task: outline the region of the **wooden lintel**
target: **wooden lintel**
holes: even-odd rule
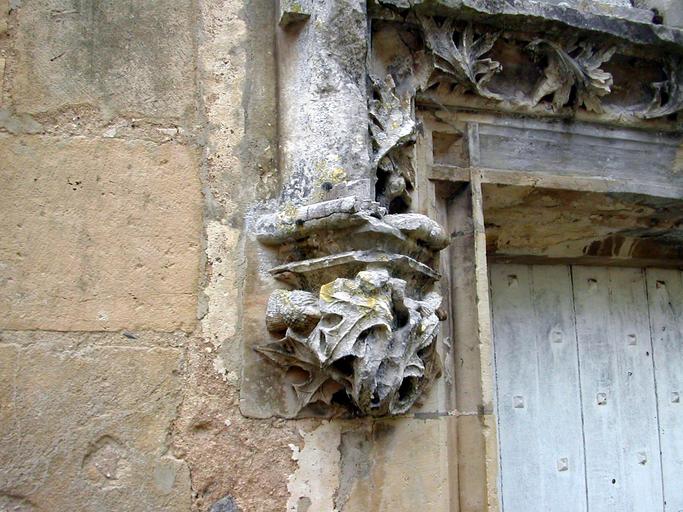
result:
[[[595,176],[577,176],[555,175],[547,173],[483,168],[467,168],[443,165],[434,165],[430,171],[429,180],[455,183],[460,182],[470,182],[470,172],[478,172],[481,177],[482,184],[498,184],[518,186],[571,190],[604,193],[634,193],[656,197],[683,199],[683,188],[674,186],[666,186],[659,184],[645,183],[628,180],[613,179]]]

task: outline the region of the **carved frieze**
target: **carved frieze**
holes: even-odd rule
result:
[[[516,110],[522,112],[557,112],[567,116],[580,109],[611,120],[662,118],[683,110],[683,66],[680,57],[652,53],[615,43],[614,39],[598,38],[586,33],[556,31],[542,37],[524,32],[516,33],[448,18],[439,18],[413,13],[405,15],[403,22],[391,21],[375,28],[374,37],[379,38],[382,30],[400,31],[399,42],[418,35],[421,42],[411,48],[415,64],[422,63],[422,52],[429,56],[431,71],[429,78],[417,92],[432,98],[453,95],[462,97],[461,105],[466,105],[468,96],[479,98],[478,107],[487,101],[491,109]],[[616,77],[610,67],[615,56],[620,56],[620,63],[630,59],[633,72]],[[373,58],[385,58],[376,53]],[[652,80],[656,74],[662,79]]]

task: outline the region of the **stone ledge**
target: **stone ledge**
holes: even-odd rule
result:
[[[550,24],[557,23],[577,29],[603,33],[635,44],[667,48],[678,53],[683,53],[683,30],[677,28],[621,17],[616,11],[613,15],[583,11],[570,6],[551,4],[534,0],[439,0],[435,2],[426,2],[422,0],[376,0],[379,4],[401,8],[416,8],[420,10],[474,20],[502,26],[509,30],[530,30],[534,32],[553,32]]]

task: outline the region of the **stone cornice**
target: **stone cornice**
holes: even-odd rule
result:
[[[562,5],[554,5],[547,2],[532,0],[374,0],[371,5],[371,11],[375,17],[393,18],[392,12],[381,9],[384,7],[405,13],[409,11],[427,14],[453,17],[463,20],[481,22],[508,30],[531,31],[546,34],[559,30],[568,28],[591,32],[616,38],[633,44],[664,48],[675,53],[683,53],[683,30],[667,26],[654,24],[646,16],[647,11],[639,9],[603,5],[592,10],[580,9],[566,2]]]

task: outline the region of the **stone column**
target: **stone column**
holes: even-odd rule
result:
[[[366,63],[368,45],[366,4],[364,0],[336,0],[332,2],[282,0],[280,7],[280,21],[278,31],[281,168],[284,184],[283,199],[296,205],[307,204],[352,195],[362,199],[372,199],[374,186],[371,170],[367,104]]]

